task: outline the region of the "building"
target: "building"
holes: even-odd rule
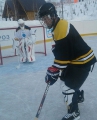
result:
[[[27,20],[30,20],[37,19],[37,15],[36,15],[39,8],[44,2],[45,4],[45,0],[7,0],[5,1],[4,10],[2,16],[2,18],[6,18],[7,21],[7,18],[13,18],[13,20],[18,20],[20,18]]]

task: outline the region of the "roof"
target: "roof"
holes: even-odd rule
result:
[[[13,16],[15,13],[14,11],[16,8],[18,15],[20,15],[18,14],[23,15],[23,13],[28,12],[33,12],[34,10],[34,12],[38,11],[39,7],[46,2],[44,1],[46,0],[6,0],[3,13],[2,17],[7,17],[8,9],[8,8],[13,12]]]
[[[7,12],[9,11],[7,11],[9,7],[11,10],[11,12],[12,10],[14,14],[14,7],[13,0],[6,0],[5,3],[3,12],[2,17],[5,17]]]
[[[22,6],[25,10],[25,11],[29,12],[27,11],[34,11],[38,10],[41,5],[45,3],[45,0],[18,0]]]
[[[12,11],[13,9],[14,11],[13,0],[6,0],[6,5],[8,5]]]

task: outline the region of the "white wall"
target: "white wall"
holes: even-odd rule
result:
[[[68,21],[73,24],[80,34],[88,34],[97,33],[97,20],[91,20],[93,21],[90,20],[88,21]]]

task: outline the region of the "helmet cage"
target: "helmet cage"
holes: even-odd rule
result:
[[[50,19],[52,19],[50,15],[46,15],[41,18],[39,20],[42,26],[46,27],[44,28],[49,28],[44,21],[46,20],[44,20],[45,16],[49,18]],[[52,28],[52,23],[51,26]]]
[[[57,13],[57,12],[53,4],[49,3],[47,3],[42,6],[40,8],[38,12],[38,15],[40,22],[44,27],[48,27],[49,29],[53,26],[54,20],[54,18],[58,16]],[[50,17],[48,18],[52,19],[52,24],[49,28],[44,22],[43,19],[45,16]]]

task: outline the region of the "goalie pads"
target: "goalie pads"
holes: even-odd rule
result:
[[[32,44],[32,41],[28,38],[24,38],[26,39],[22,39],[19,43],[19,47],[20,61],[23,62],[34,62],[35,61],[35,57],[34,44]]]
[[[26,41],[26,49],[28,62],[34,62],[35,60],[35,53],[34,48],[35,46],[33,40],[30,38],[26,38],[25,43]]]
[[[26,62],[27,61],[26,52],[26,45],[24,39],[22,39],[19,43],[18,50],[19,56],[20,54],[20,61],[22,62]]]
[[[26,46],[27,58],[28,62],[34,62],[35,61],[35,57],[34,44],[29,44]]]

